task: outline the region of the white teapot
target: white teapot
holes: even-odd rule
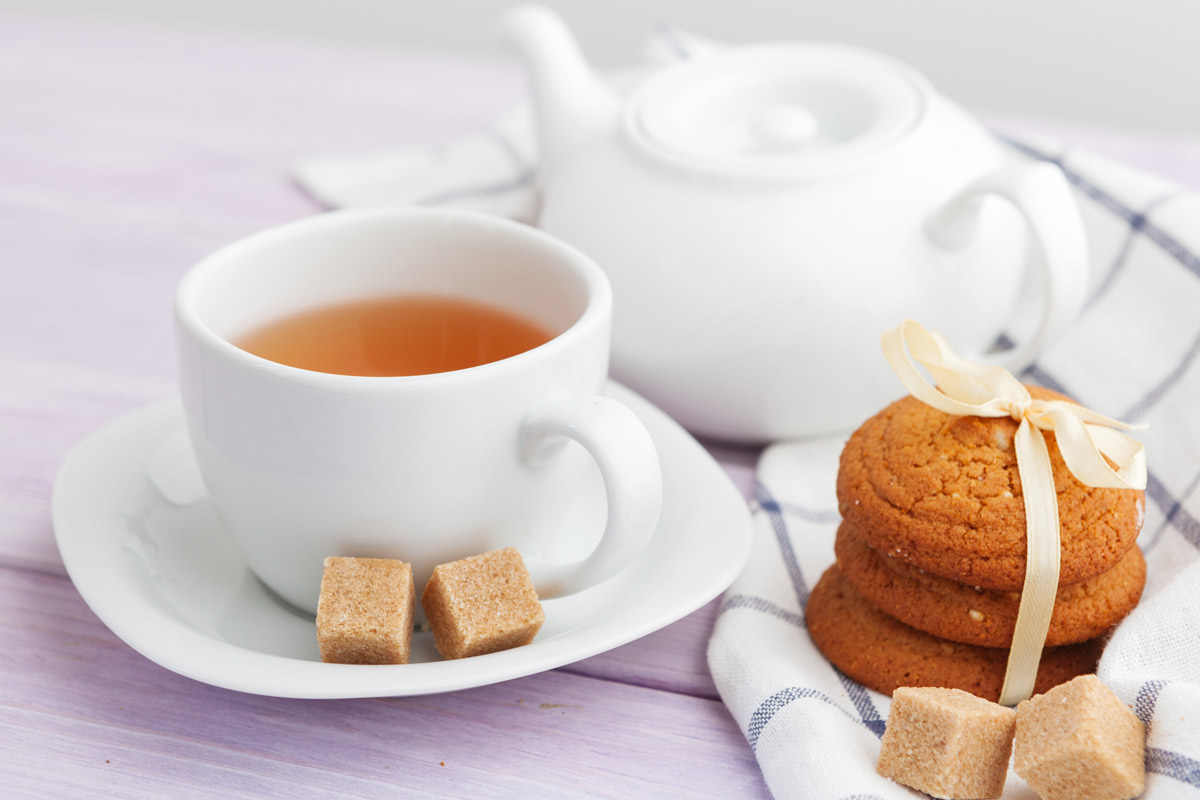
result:
[[[943,333],[959,352],[980,355],[1012,326],[1018,311],[1041,311],[1027,337],[994,359],[1013,370],[1025,366],[1079,314],[1087,286],[1087,248],[1080,214],[1061,171],[1048,164],[1016,163],[981,125],[940,94],[916,70],[880,54],[842,44],[803,42],[735,46],[661,69],[622,97],[593,73],[563,21],[545,8],[522,5],[502,19],[501,36],[520,53],[532,83],[540,145],[544,199],[539,225],[593,257],[610,277],[614,291],[612,372],[696,433],[727,440],[755,442],[849,430],[903,392],[880,354],[880,333],[908,317]],[[1020,302],[1027,271],[1033,296]]]

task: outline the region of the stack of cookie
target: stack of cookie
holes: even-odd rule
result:
[[[1012,418],[954,417],[907,396],[875,415],[850,437],[842,454],[836,489],[843,519],[835,543],[836,560],[812,591],[806,612],[808,628],[816,645],[837,668],[864,685],[888,694],[900,686],[937,686],[962,689],[994,701],[1000,693],[1025,575],[1025,511],[1013,440],[1018,425]],[[1084,486],[1067,470],[1051,432],[1045,435],[1053,468],[1061,528],[1060,585],[1036,685],[1037,693],[1094,669],[1106,633],[1137,605],[1145,582],[1145,563],[1136,544],[1144,509],[1142,492]],[[1032,386],[1030,392],[1037,399],[1066,398]]]

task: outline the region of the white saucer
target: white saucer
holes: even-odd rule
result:
[[[664,497],[660,524],[640,561],[609,582],[573,596],[545,602],[546,622],[533,644],[508,651],[453,661],[439,660],[428,632],[414,635],[412,664],[391,666],[338,665],[320,662],[313,619],[280,601],[252,575],[220,525],[200,483],[188,480],[195,472],[183,430],[182,409],[176,401],[148,407],[113,422],[81,443],[63,463],[54,485],[53,521],[61,557],[80,594],[102,621],[131,647],[165,668],[206,683],[250,693],[299,698],[330,698],[414,695],[463,689],[532,674],[586,658],[650,633],[694,611],[723,591],[742,569],[749,555],[752,528],[746,503],[720,467],[696,441],[664,413],[620,385],[610,382],[605,393],[627,404],[646,425],[658,449],[664,476]],[[593,472],[565,524],[594,527],[603,508],[603,486]]]

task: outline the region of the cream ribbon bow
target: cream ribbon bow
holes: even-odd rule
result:
[[[1143,445],[1117,430],[1136,428],[1067,401],[1033,399],[1027,389],[1003,367],[978,365],[958,356],[940,336],[909,320],[882,335],[884,355],[910,394],[928,405],[955,416],[1011,417],[1020,423],[1015,436],[1015,453],[1022,486],[1027,529],[1026,575],[999,703],[1011,706],[1031,696],[1054,606],[1060,571],[1060,529],[1052,466],[1042,430],[1052,431],[1067,468],[1083,484],[1097,488],[1145,489],[1146,467]],[[914,363],[914,359],[926,368],[937,384],[930,384]],[[1114,470],[1105,457],[1119,466]]]

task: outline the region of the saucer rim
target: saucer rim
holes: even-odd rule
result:
[[[471,688],[535,674],[591,657],[652,633],[694,612],[729,587],[749,559],[752,532],[749,508],[740,491],[706,450],[672,418],[632,391],[610,379],[603,393],[628,405],[651,432],[665,472],[674,464],[706,472],[704,491],[694,492],[695,475],[688,484],[688,501],[711,503],[723,513],[703,517],[736,517],[736,524],[716,533],[724,543],[720,557],[705,559],[710,571],[701,581],[690,575],[679,599],[639,609],[634,622],[616,616],[590,619],[551,638],[510,650],[467,659],[395,665],[355,665],[331,664],[253,650],[205,633],[172,614],[132,580],[120,564],[122,543],[109,536],[80,534],[106,525],[76,506],[88,500],[96,459],[117,444],[135,439],[146,445],[127,457],[126,470],[145,467],[152,446],[184,422],[178,398],[145,406],[113,420],[80,441],[62,463],[54,480],[52,515],[55,539],[67,573],[86,604],[115,635],[141,655],[172,672],[218,687],[266,696],[318,699],[422,695]],[[88,555],[108,553],[109,564]],[[114,500],[108,516],[120,510]]]

